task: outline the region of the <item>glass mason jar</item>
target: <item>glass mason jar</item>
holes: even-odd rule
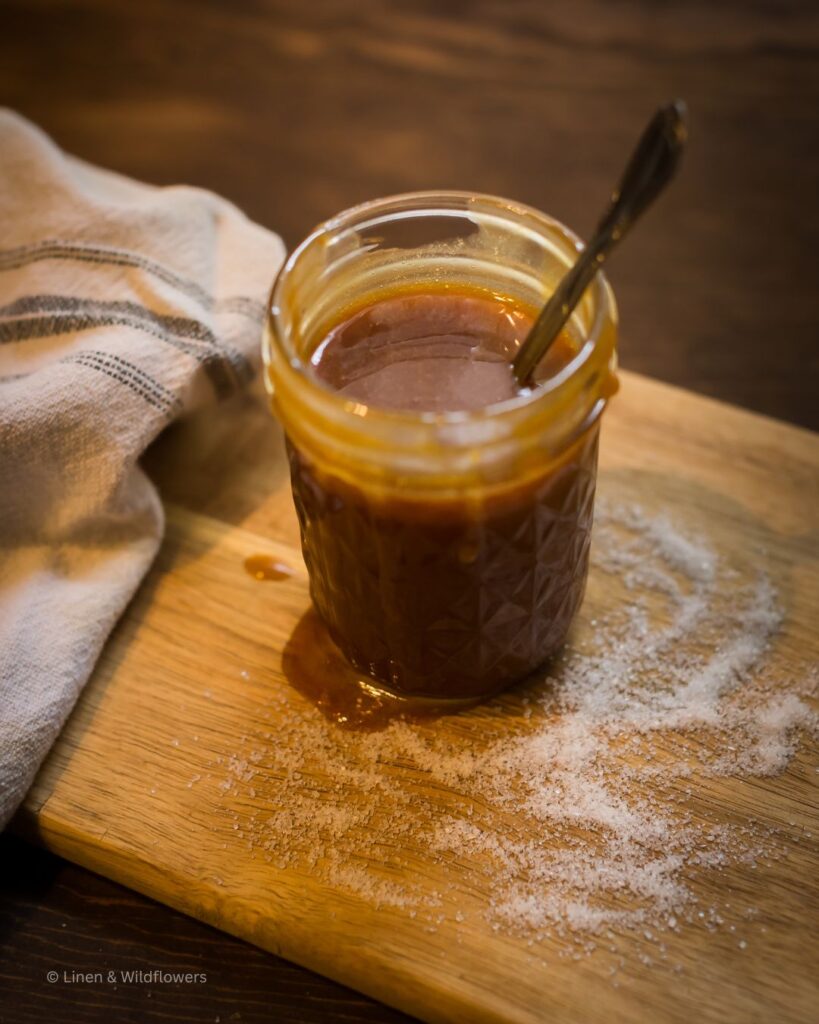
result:
[[[578,350],[555,377],[519,396],[476,411],[424,413],[381,410],[341,396],[318,379],[310,364],[311,353],[346,312],[397,288],[475,289],[538,309],[576,257],[581,241],[560,223],[534,209],[494,197],[456,192],[405,194],[370,202],[342,213],[318,227],[290,256],[273,285],[264,342],[266,381],[287,439],[293,492],[313,602],[336,644],[357,669],[389,693],[464,703],[490,695],[529,674],[560,648],[581,602],[587,574],[601,412],[616,388],[616,308],[604,275],[596,275],[569,323]]]

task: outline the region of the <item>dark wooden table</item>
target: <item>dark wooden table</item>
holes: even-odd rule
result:
[[[610,274],[620,303],[622,362],[634,369],[805,426],[818,427],[817,368],[819,205],[816,183],[819,148],[819,7],[806,2],[704,2],[493,0],[267,0],[115,3],[103,0],[63,3],[0,0],[0,101],[35,119],[65,147],[89,160],[156,183],[189,182],[221,192],[294,245],[318,219],[378,194],[427,188],[463,188],[506,195],[543,208],[586,235],[636,135],[654,106],[674,96],[686,97],[692,112],[691,147],[681,179],[617,257]],[[399,1021],[407,1018],[6,836],[0,843],[0,1022],[283,1021]],[[47,971],[165,970],[205,972],[204,985],[47,983]]]

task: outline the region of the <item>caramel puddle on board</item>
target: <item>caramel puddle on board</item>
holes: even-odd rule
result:
[[[280,581],[291,577],[295,574],[289,566],[270,555],[262,554],[256,554],[245,558],[244,567],[248,574],[260,581]]]
[[[479,702],[444,702],[408,696],[402,697],[385,691],[373,680],[352,666],[334,643],[316,612],[311,608],[301,618],[284,649],[282,659],[282,670],[290,686],[316,707],[327,720],[346,730],[372,732],[385,729],[394,721],[417,722],[455,713]]]

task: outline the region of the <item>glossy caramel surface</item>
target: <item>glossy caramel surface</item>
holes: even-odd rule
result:
[[[511,361],[534,323],[534,311],[500,295],[462,290],[401,291],[359,308],[330,328],[312,355],[311,362],[319,379],[339,394],[376,408],[421,412],[450,412],[481,409],[516,397],[521,391],[512,373]],[[539,368],[538,379],[542,381],[562,368],[577,350],[569,334],[562,331]]]

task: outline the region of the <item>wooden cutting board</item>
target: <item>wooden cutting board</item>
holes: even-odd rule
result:
[[[441,895],[436,916],[358,894],[338,882],[350,867],[311,847],[310,829],[288,817],[288,800],[317,781],[321,772],[264,773],[265,751],[292,739],[299,722],[320,713],[286,681],[282,653],[303,626],[309,603],[279,433],[258,394],[172,430],[149,455],[147,467],[160,484],[168,509],[167,535],[156,564],[113,634],[80,702],[26,800],[19,825],[55,852],[176,908],[429,1021],[602,1022],[809,1021],[817,1007],[817,965],[813,947],[819,902],[815,815],[816,757],[805,737],[785,774],[769,778],[689,780],[685,800],[717,821],[754,820],[778,830],[779,858],[704,873],[691,884],[705,904],[730,891],[736,911],[725,909],[719,927],[694,919],[663,935],[662,957],[655,937],[625,928],[591,952],[556,934],[534,944],[493,927],[483,912],[491,896],[491,873],[477,873],[457,858],[433,859],[417,839],[395,855],[412,865],[412,885]],[[637,500],[708,533],[717,547],[764,559],[785,606],[785,623],[769,656],[770,668],[790,676],[817,662],[819,443],[812,434],[625,373],[622,390],[605,416],[599,492],[605,500]],[[403,881],[377,847],[379,806],[374,806],[370,836],[360,840],[355,867],[389,886]],[[258,584],[242,568],[246,556],[267,551],[293,568],[294,576],[276,584]],[[457,788],[437,787],[430,805],[423,770],[408,763],[391,767],[417,789],[420,808],[458,803]],[[432,728],[476,743],[493,710],[441,719]],[[379,799],[353,775],[349,784],[333,779],[334,801],[359,811]],[[612,598],[606,583],[593,580],[577,631],[580,641]],[[497,706],[520,726],[522,697],[516,692]]]

